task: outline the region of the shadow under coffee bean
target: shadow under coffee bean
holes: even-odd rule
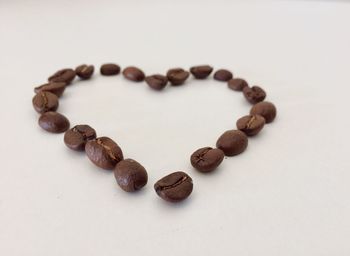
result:
[[[64,142],[68,148],[77,151],[83,151],[94,165],[102,169],[113,170],[116,181],[120,188],[127,192],[134,192],[142,189],[148,183],[148,175],[146,170],[140,163],[133,159],[125,159],[121,147],[109,137],[102,136],[97,138],[96,131],[87,124],[79,124],[70,129],[70,122],[65,116],[57,112],[59,105],[59,98],[64,92],[68,85],[73,82],[76,76],[83,80],[89,80],[94,75],[94,65],[82,64],[73,69],[65,68],[56,72],[48,78],[49,82],[34,88],[35,95],[32,100],[33,107],[41,115],[38,122],[41,128],[50,133],[64,133]],[[232,72],[226,69],[215,70],[213,77],[215,80],[227,83],[228,88],[238,92],[242,92],[247,101],[253,105],[249,115],[243,116],[236,122],[237,130],[233,128],[224,132],[216,142],[216,147],[205,146],[195,150],[190,157],[190,163],[198,172],[206,173],[215,171],[223,161],[225,155],[230,157],[242,154],[248,147],[248,136],[255,136],[264,128],[265,124],[270,123],[275,119],[277,112],[275,105],[270,102],[265,102],[266,92],[259,86],[250,87],[247,81],[241,78],[234,78]],[[163,90],[169,82],[171,86],[178,86],[184,84],[191,74],[195,79],[203,80],[209,78],[213,71],[213,67],[208,65],[192,66],[188,71],[182,68],[170,68],[166,74],[155,74],[146,76],[142,70],[134,66],[130,66],[123,69],[122,73],[125,78],[133,82],[145,82],[151,88],[157,91]],[[154,184],[154,189],[158,196],[164,200],[172,203],[182,201],[190,196],[193,190],[193,180],[188,174],[182,171],[177,171],[163,177]],[[104,76],[114,76],[119,75],[121,70],[120,66],[114,63],[107,63],[100,66],[100,73]]]

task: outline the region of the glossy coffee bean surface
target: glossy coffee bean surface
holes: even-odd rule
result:
[[[179,202],[185,199],[192,193],[193,187],[193,182],[191,177],[184,172],[179,171],[170,174],[164,177],[155,183],[154,188],[159,197],[160,197],[166,201],[171,202]]]
[[[139,163],[136,161],[132,159],[126,159],[121,161],[116,165],[116,166],[114,170],[114,174],[118,184],[124,191],[129,192],[133,192],[139,190],[147,184],[148,178],[147,172],[145,168]]]
[[[123,159],[123,154],[121,149],[118,144],[111,139],[107,137],[100,137],[93,140],[88,140],[85,146],[85,151],[89,159],[97,166],[103,169],[108,170],[113,170],[117,164]]]
[[[96,138],[96,132],[93,128],[88,125],[76,125],[65,133],[64,137],[64,141],[67,147],[74,150],[79,151],[83,151],[85,148],[86,142],[88,141]]]
[[[39,126],[43,129],[49,132],[54,133],[62,133],[68,130],[70,125],[69,120],[63,115],[59,113],[55,112],[45,112],[40,116],[39,121]]]
[[[205,147],[197,150],[192,154],[190,159],[191,161],[192,166],[199,171],[204,173],[213,171],[214,170],[220,165],[224,158],[224,153],[222,150],[218,149],[214,149],[210,147]]]

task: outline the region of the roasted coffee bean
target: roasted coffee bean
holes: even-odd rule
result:
[[[204,79],[208,77],[211,73],[213,70],[213,68],[211,66],[207,65],[203,65],[201,66],[195,66],[190,68],[190,71],[195,78],[198,79]]]
[[[63,82],[53,82],[51,83],[47,83],[39,86],[35,88],[34,89],[35,93],[43,92],[45,91],[50,92],[54,94],[58,97],[62,96],[63,93],[66,87],[66,84]]]
[[[94,129],[87,125],[76,125],[76,126],[67,131],[64,136],[64,141],[67,146],[71,149],[78,151],[82,151],[85,149],[85,145],[87,141],[91,140],[96,138],[96,132]]]
[[[223,151],[226,156],[234,156],[244,152],[248,145],[248,139],[246,135],[242,132],[238,130],[228,130],[221,135],[217,141],[216,146]]]
[[[56,111],[59,105],[58,97],[54,94],[50,92],[45,91],[37,93],[33,98],[32,101],[34,109],[39,113],[42,113],[50,111]]]
[[[243,79],[237,78],[233,78],[235,79],[230,79],[228,82],[228,87],[233,90],[238,91],[242,91],[243,89],[244,88],[248,86],[248,83]]]
[[[68,119],[63,115],[56,112],[45,112],[40,116],[39,120],[39,124],[41,128],[49,132],[54,133],[60,133],[64,132],[69,129],[70,124]]]
[[[158,181],[154,184],[154,188],[157,194],[163,199],[170,202],[178,202],[183,200],[187,198],[191,193],[193,189],[193,185],[192,178],[183,172],[179,171],[180,172],[175,172],[164,177]]]
[[[143,71],[136,67],[130,66],[132,67],[128,67],[123,70],[123,74],[125,78],[132,81],[139,82],[143,81],[145,79],[145,75]]]
[[[146,83],[148,84],[150,88],[157,90],[161,90],[167,85],[168,81],[167,77],[162,75],[156,74],[155,75],[147,76],[145,79]]]
[[[197,150],[192,154],[190,159],[191,161],[192,166],[196,169],[201,172],[210,172],[217,168],[220,165],[224,158],[224,154],[222,150],[218,149],[214,149],[210,147],[205,147]]]
[[[58,71],[48,78],[48,81],[51,82],[62,82],[66,83],[66,85],[70,84],[72,82],[76,75],[75,71],[72,69],[66,68],[68,69],[63,69]]]
[[[121,148],[111,139],[107,137],[101,137],[96,139],[87,141],[85,148],[86,153],[88,157],[94,164],[103,169],[110,170],[114,169],[118,162],[123,161],[123,154]]]
[[[91,78],[92,75],[94,71],[94,66],[92,65],[87,65],[83,64],[83,65],[78,66],[75,70],[77,76],[81,78],[82,79],[87,79]]]
[[[261,88],[257,86],[252,86],[254,87],[244,87],[243,92],[243,93],[245,97],[251,104],[255,104],[264,100],[266,96],[266,95],[265,91]]]
[[[132,192],[140,189],[146,185],[148,180],[148,176],[146,170],[141,164],[134,160],[130,159],[126,159],[121,161],[116,165],[116,166],[114,170],[114,174],[118,184],[124,191],[128,192]]]
[[[100,73],[105,76],[109,76],[116,75],[120,73],[120,66],[116,64],[110,63],[105,63],[107,64],[103,64],[100,68]]]
[[[259,102],[252,107],[250,111],[250,114],[255,115],[259,115],[263,116],[266,122],[266,123],[270,123],[275,119],[277,112],[276,108],[273,103],[267,102]]]
[[[257,134],[261,131],[265,124],[265,118],[260,115],[248,115],[238,119],[238,120],[236,124],[238,129],[245,133],[248,136],[253,136]]]
[[[233,78],[233,74],[229,71],[225,69],[221,69],[217,70],[214,74],[214,79],[220,81],[227,81]]]
[[[167,77],[171,84],[175,86],[180,85],[181,85],[186,81],[189,76],[190,73],[181,68],[174,68],[167,71]]]

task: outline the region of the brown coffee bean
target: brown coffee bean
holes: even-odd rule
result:
[[[120,73],[120,66],[116,64],[112,63],[105,63],[107,64],[103,64],[100,68],[100,73],[105,76],[109,76],[116,75]]]
[[[275,119],[277,112],[276,108],[273,103],[267,102],[259,102],[252,107],[250,111],[250,114],[255,115],[259,115],[263,116],[266,122],[266,123],[270,123]]]
[[[221,135],[217,141],[216,146],[223,151],[226,156],[234,156],[244,152],[248,145],[248,139],[246,135],[242,132],[238,130],[228,130]]]
[[[33,98],[32,101],[34,109],[39,113],[42,113],[50,111],[56,111],[58,108],[59,104],[58,97],[54,94],[50,92],[45,91],[37,93]]]
[[[150,86],[149,87],[155,90],[161,90],[167,85],[168,81],[167,77],[162,75],[156,74],[155,75],[147,76],[145,79],[146,83]]]
[[[65,133],[64,137],[64,141],[67,146],[71,149],[78,151],[83,151],[85,148],[86,142],[88,141],[96,138],[96,132],[94,129],[87,125],[76,125]]]
[[[214,149],[210,147],[205,147],[197,150],[192,154],[190,159],[191,161],[192,166],[199,171],[204,173],[213,171],[214,170],[220,165],[224,158],[224,154],[222,150],[218,149]]]
[[[114,174],[118,184],[124,191],[128,192],[132,192],[140,189],[146,185],[148,180],[148,177],[146,169],[139,163],[136,161],[132,159],[126,159],[121,161],[116,165],[116,166],[114,170]]]
[[[243,92],[243,93],[245,97],[251,104],[255,104],[262,101],[266,98],[266,94],[264,90],[261,88],[257,86],[252,86],[254,87],[244,87]]]
[[[40,116],[39,120],[39,124],[41,128],[49,132],[54,133],[60,133],[64,132],[69,129],[70,124],[68,119],[63,115],[56,112],[45,112]]]
[[[43,92],[45,91],[50,92],[54,94],[58,97],[62,96],[63,93],[66,87],[66,84],[63,82],[53,82],[51,83],[47,83],[39,86],[35,88],[34,89],[35,93]]]
[[[243,132],[248,136],[253,136],[257,134],[261,131],[265,124],[265,120],[262,116],[258,115],[248,115],[238,119],[237,123],[237,128]]]
[[[107,137],[101,137],[93,140],[87,141],[85,148],[86,153],[89,159],[97,166],[104,169],[109,170],[113,170],[119,161],[123,160],[123,154],[121,148],[111,139]]]
[[[238,91],[242,91],[243,89],[244,88],[248,86],[248,84],[244,79],[236,78],[234,79],[230,79],[228,82],[228,87],[233,90]]]
[[[75,71],[73,69],[67,68],[58,71],[48,78],[48,81],[51,82],[62,82],[66,83],[66,85],[70,84],[74,79],[76,75]]]
[[[154,184],[154,188],[157,194],[163,199],[170,202],[178,202],[183,200],[187,198],[191,193],[193,189],[193,185],[192,178],[185,173],[181,171],[175,172],[164,177],[158,181]]]
[[[132,67],[128,67],[123,70],[123,74],[125,78],[132,81],[139,82],[143,81],[145,79],[145,75],[143,71],[140,69],[136,67],[130,66]]]
[[[213,70],[213,68],[211,66],[207,65],[202,65],[200,66],[195,66],[190,68],[190,71],[195,78],[198,79],[204,79],[208,77],[211,73]]]
[[[220,81],[227,81],[233,78],[233,76],[232,72],[229,71],[225,69],[221,69],[217,70],[214,74],[214,79]]]
[[[174,86],[182,85],[188,78],[190,73],[181,68],[174,68],[167,71],[167,77],[171,84]]]
[[[93,74],[94,70],[94,66],[92,65],[86,65],[85,64],[78,66],[75,70],[75,71],[78,77],[80,77],[82,79],[87,79],[91,78],[91,77]]]

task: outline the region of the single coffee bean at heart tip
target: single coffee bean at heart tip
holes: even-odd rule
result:
[[[58,109],[59,103],[58,97],[54,94],[48,91],[43,91],[39,92],[33,97],[32,102],[34,108],[37,112],[41,114],[50,111],[55,111]]]
[[[176,203],[174,202],[179,202],[185,199],[192,193],[193,187],[193,182],[191,177],[184,172],[180,171],[169,174],[158,181],[154,184],[154,188],[159,197],[160,197],[166,201]]]
[[[143,71],[137,67],[131,66],[129,67],[128,67],[123,70],[123,74],[126,79],[136,82],[140,82],[144,80],[145,79],[145,75]]]
[[[111,139],[107,137],[100,137],[95,139],[87,141],[85,147],[85,151],[89,159],[97,166],[103,169],[108,170],[113,170],[119,161],[123,160],[123,153],[121,149],[118,144]]]
[[[153,74],[155,75],[147,76],[145,79],[146,83],[150,86],[149,87],[155,90],[162,90],[167,85],[168,81],[167,77],[163,75],[157,74]]]
[[[250,87],[248,86],[243,88],[243,93],[245,97],[251,104],[255,104],[262,101],[266,98],[266,93],[261,87],[257,86]]]
[[[248,139],[246,135],[242,131],[236,130],[228,130],[221,135],[217,141],[216,146],[223,151],[226,156],[234,156],[239,154],[245,151],[248,145]]]
[[[239,78],[233,78],[228,81],[228,87],[233,90],[237,91],[241,91],[246,87],[248,87],[248,83],[243,79]]]
[[[276,108],[274,104],[270,102],[267,102],[263,101],[265,102],[260,102],[256,104],[251,108],[250,113],[250,114],[255,115],[259,115],[263,116],[266,122],[267,123],[271,123],[275,118],[277,114],[277,112]]]
[[[238,119],[236,124],[238,129],[245,133],[248,136],[253,136],[258,134],[263,128],[265,124],[265,120],[263,116],[259,115],[248,115]]]
[[[86,80],[87,79],[91,78],[92,74],[93,75],[94,70],[94,66],[92,65],[91,65],[82,64],[75,69],[76,75],[82,79]]]
[[[73,150],[80,151],[84,151],[87,140],[88,141],[96,138],[96,132],[93,128],[88,125],[76,125],[65,133],[64,137],[64,141],[67,147],[68,147]]]
[[[100,70],[101,75],[108,76],[117,75],[119,74],[121,69],[119,65],[112,63],[108,63],[101,65]]]
[[[210,147],[205,147],[197,150],[192,154],[190,159],[191,161],[192,166],[199,171],[205,173],[210,172],[214,170],[220,165],[224,158],[224,152],[220,149],[214,149]]]
[[[34,92],[37,93],[46,91],[54,94],[58,97],[62,96],[63,92],[64,92],[66,87],[66,83],[62,82],[48,82],[50,83],[43,84],[39,86],[34,88]]]
[[[184,84],[184,83],[188,78],[190,73],[181,68],[172,68],[167,71],[167,77],[172,86],[178,86]]]
[[[51,82],[65,82],[67,86],[68,85],[73,81],[76,75],[75,71],[73,69],[69,68],[65,68],[58,71],[48,78],[48,81]]]
[[[54,133],[62,133],[68,130],[70,125],[69,120],[63,115],[56,112],[45,112],[40,116],[39,120],[39,124],[41,128],[49,132]]]
[[[193,76],[197,79],[204,79],[208,77],[212,72],[214,68],[208,65],[201,65],[199,66],[194,66],[190,68],[190,71]]]
[[[233,78],[233,73],[228,70],[224,69],[221,69],[217,70],[214,74],[214,79],[218,81],[227,81]]]
[[[139,190],[147,184],[148,179],[148,175],[146,170],[141,164],[136,161],[132,159],[124,159],[126,160],[121,160],[116,166],[114,170],[114,174],[118,184],[124,191],[129,192],[133,192]]]

